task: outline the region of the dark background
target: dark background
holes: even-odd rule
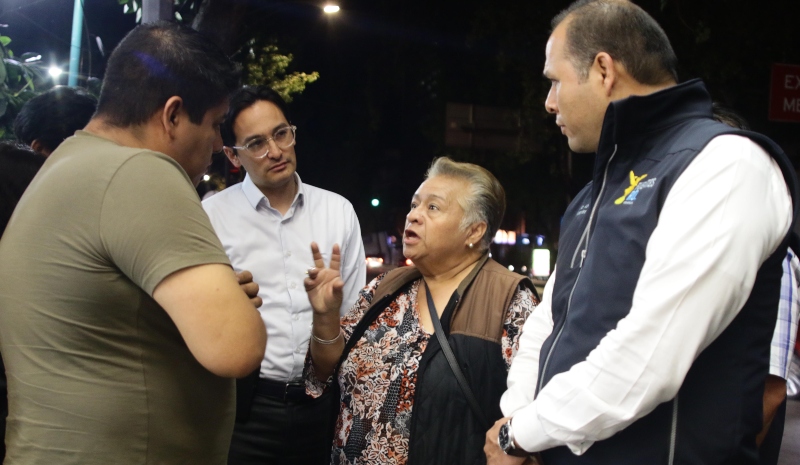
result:
[[[554,245],[561,214],[572,195],[588,180],[593,160],[587,155],[572,155],[542,105],[549,85],[541,76],[550,18],[567,5],[566,1],[455,1],[343,0],[339,15],[325,16],[317,2],[212,0],[247,14],[220,20],[224,30],[275,42],[282,52],[294,54],[291,71],[319,71],[320,77],[290,104],[292,122],[298,126],[298,171],[304,181],[342,194],[354,204],[365,232],[386,230],[396,234],[411,197],[433,157],[446,154],[487,167],[502,181],[509,197],[504,229],[546,236],[546,244]],[[767,134],[781,144],[794,162],[800,159],[800,125],[767,121],[771,64],[778,63],[800,64],[800,39],[795,0],[749,1],[643,0],[635,2],[651,13],[668,33],[679,59],[681,81],[700,76],[707,84],[714,99],[744,115],[754,129]],[[69,0],[1,0],[0,33],[12,37],[10,48],[18,54],[30,51],[67,67],[73,2]],[[515,117],[511,136],[517,141],[514,149],[497,150],[445,146],[446,109],[448,102],[501,107]],[[135,23],[133,15],[125,15],[116,0],[85,0],[86,24],[90,33],[91,75],[101,77],[105,60],[93,39],[101,36],[107,53]],[[83,71],[89,71],[85,39]],[[370,206],[371,198],[381,199],[378,208]]]

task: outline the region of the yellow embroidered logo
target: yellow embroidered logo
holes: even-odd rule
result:
[[[623,203],[628,195],[634,190],[641,180],[647,177],[647,173],[640,176],[636,176],[633,171],[630,171],[630,186],[625,189],[623,195],[614,201],[618,205]]]

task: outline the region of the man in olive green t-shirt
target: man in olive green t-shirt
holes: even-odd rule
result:
[[[266,342],[264,324],[249,297],[254,295],[252,283],[240,286],[192,186],[209,165],[211,153],[222,149],[218,126],[227,109],[227,96],[238,84],[237,74],[225,55],[207,38],[182,26],[159,23],[137,27],[121,42],[109,60],[97,113],[87,127],[62,143],[43,166],[20,201],[0,243],[0,346],[8,374],[9,410],[6,435],[7,453],[5,464],[225,464],[233,423],[234,395],[232,378],[251,373],[260,364]]]

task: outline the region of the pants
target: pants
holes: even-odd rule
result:
[[[329,395],[319,399],[308,398],[298,401],[289,400],[285,401],[272,397],[256,395],[253,402],[248,421],[244,423],[237,423],[234,428],[228,460],[228,465],[326,465],[330,463],[331,447],[329,430],[333,428],[331,417],[331,399]]]

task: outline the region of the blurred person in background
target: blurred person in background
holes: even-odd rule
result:
[[[31,99],[24,104],[14,121],[14,133],[18,141],[29,146],[35,151],[45,156],[49,156],[66,138],[72,136],[76,131],[84,128],[94,114],[97,104],[97,100],[85,90],[75,87],[57,86]]]

